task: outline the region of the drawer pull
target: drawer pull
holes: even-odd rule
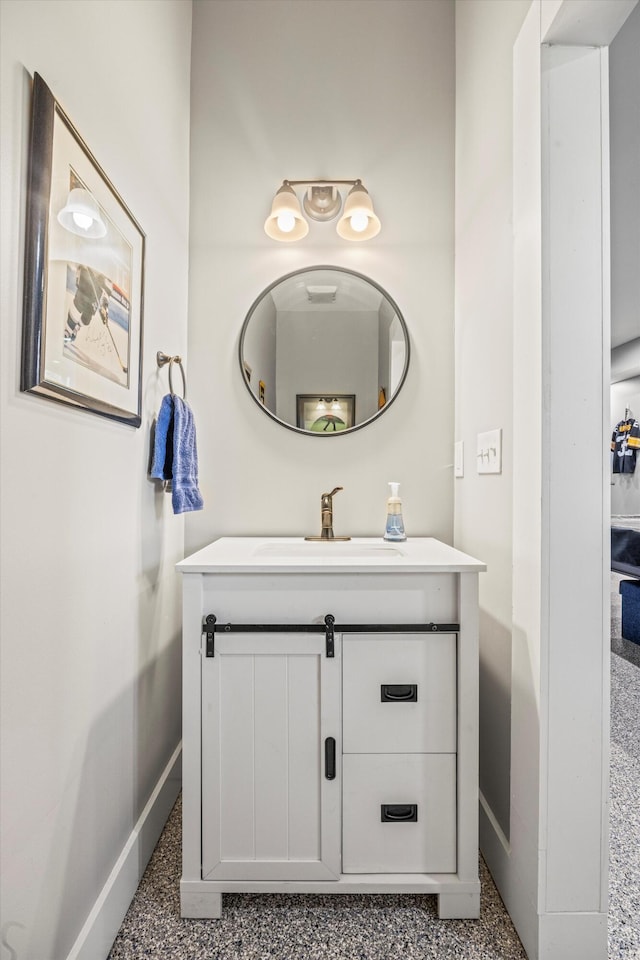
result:
[[[418,818],[417,814],[418,810],[417,804],[381,804],[381,822],[417,822]]]
[[[335,779],[336,775],[336,743],[335,738],[331,737],[325,738],[325,778],[329,780]]]
[[[417,684],[381,684],[381,702],[417,702],[418,698],[418,688]]]

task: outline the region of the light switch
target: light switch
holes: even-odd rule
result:
[[[501,429],[494,430],[478,434],[477,441],[477,473],[482,474],[501,474],[502,464],[501,435]]]
[[[454,443],[454,477],[464,477],[464,441],[459,441]]]

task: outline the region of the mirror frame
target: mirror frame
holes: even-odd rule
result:
[[[332,265],[313,265],[294,270],[280,277],[266,287],[254,300],[246,316],[241,329],[238,350],[239,364],[243,382],[250,396],[260,410],[278,424],[298,434],[309,437],[336,437],[350,434],[371,424],[386,412],[400,392],[406,379],[409,367],[411,349],[408,329],[403,316],[397,304],[384,288],[367,276],[351,269]],[[246,375],[243,354],[244,341],[248,326],[255,311],[265,296],[281,283],[293,277],[317,271],[328,271],[335,271],[353,276],[368,283],[380,293],[392,307],[400,323],[405,338],[406,352],[404,367],[395,392],[375,414],[362,422],[342,430],[325,434],[306,430],[281,419],[264,405],[252,390]]]

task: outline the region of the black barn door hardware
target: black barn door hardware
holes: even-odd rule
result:
[[[335,633],[458,633],[460,628],[458,623],[446,623],[366,624],[336,624],[334,615],[328,614],[324,617],[324,623],[300,624],[262,624],[218,623],[215,614],[210,614],[205,617],[201,632],[206,635],[206,658],[215,656],[214,638],[216,633],[324,633],[326,638],[326,658],[335,657]]]
[[[334,644],[334,629],[335,617],[329,614],[324,617],[326,629],[326,658],[334,658],[335,653]]]

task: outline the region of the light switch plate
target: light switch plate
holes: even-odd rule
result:
[[[454,443],[454,477],[464,477],[464,441],[458,441]]]
[[[478,434],[477,441],[477,474],[501,474],[502,468],[501,429],[494,430]]]

